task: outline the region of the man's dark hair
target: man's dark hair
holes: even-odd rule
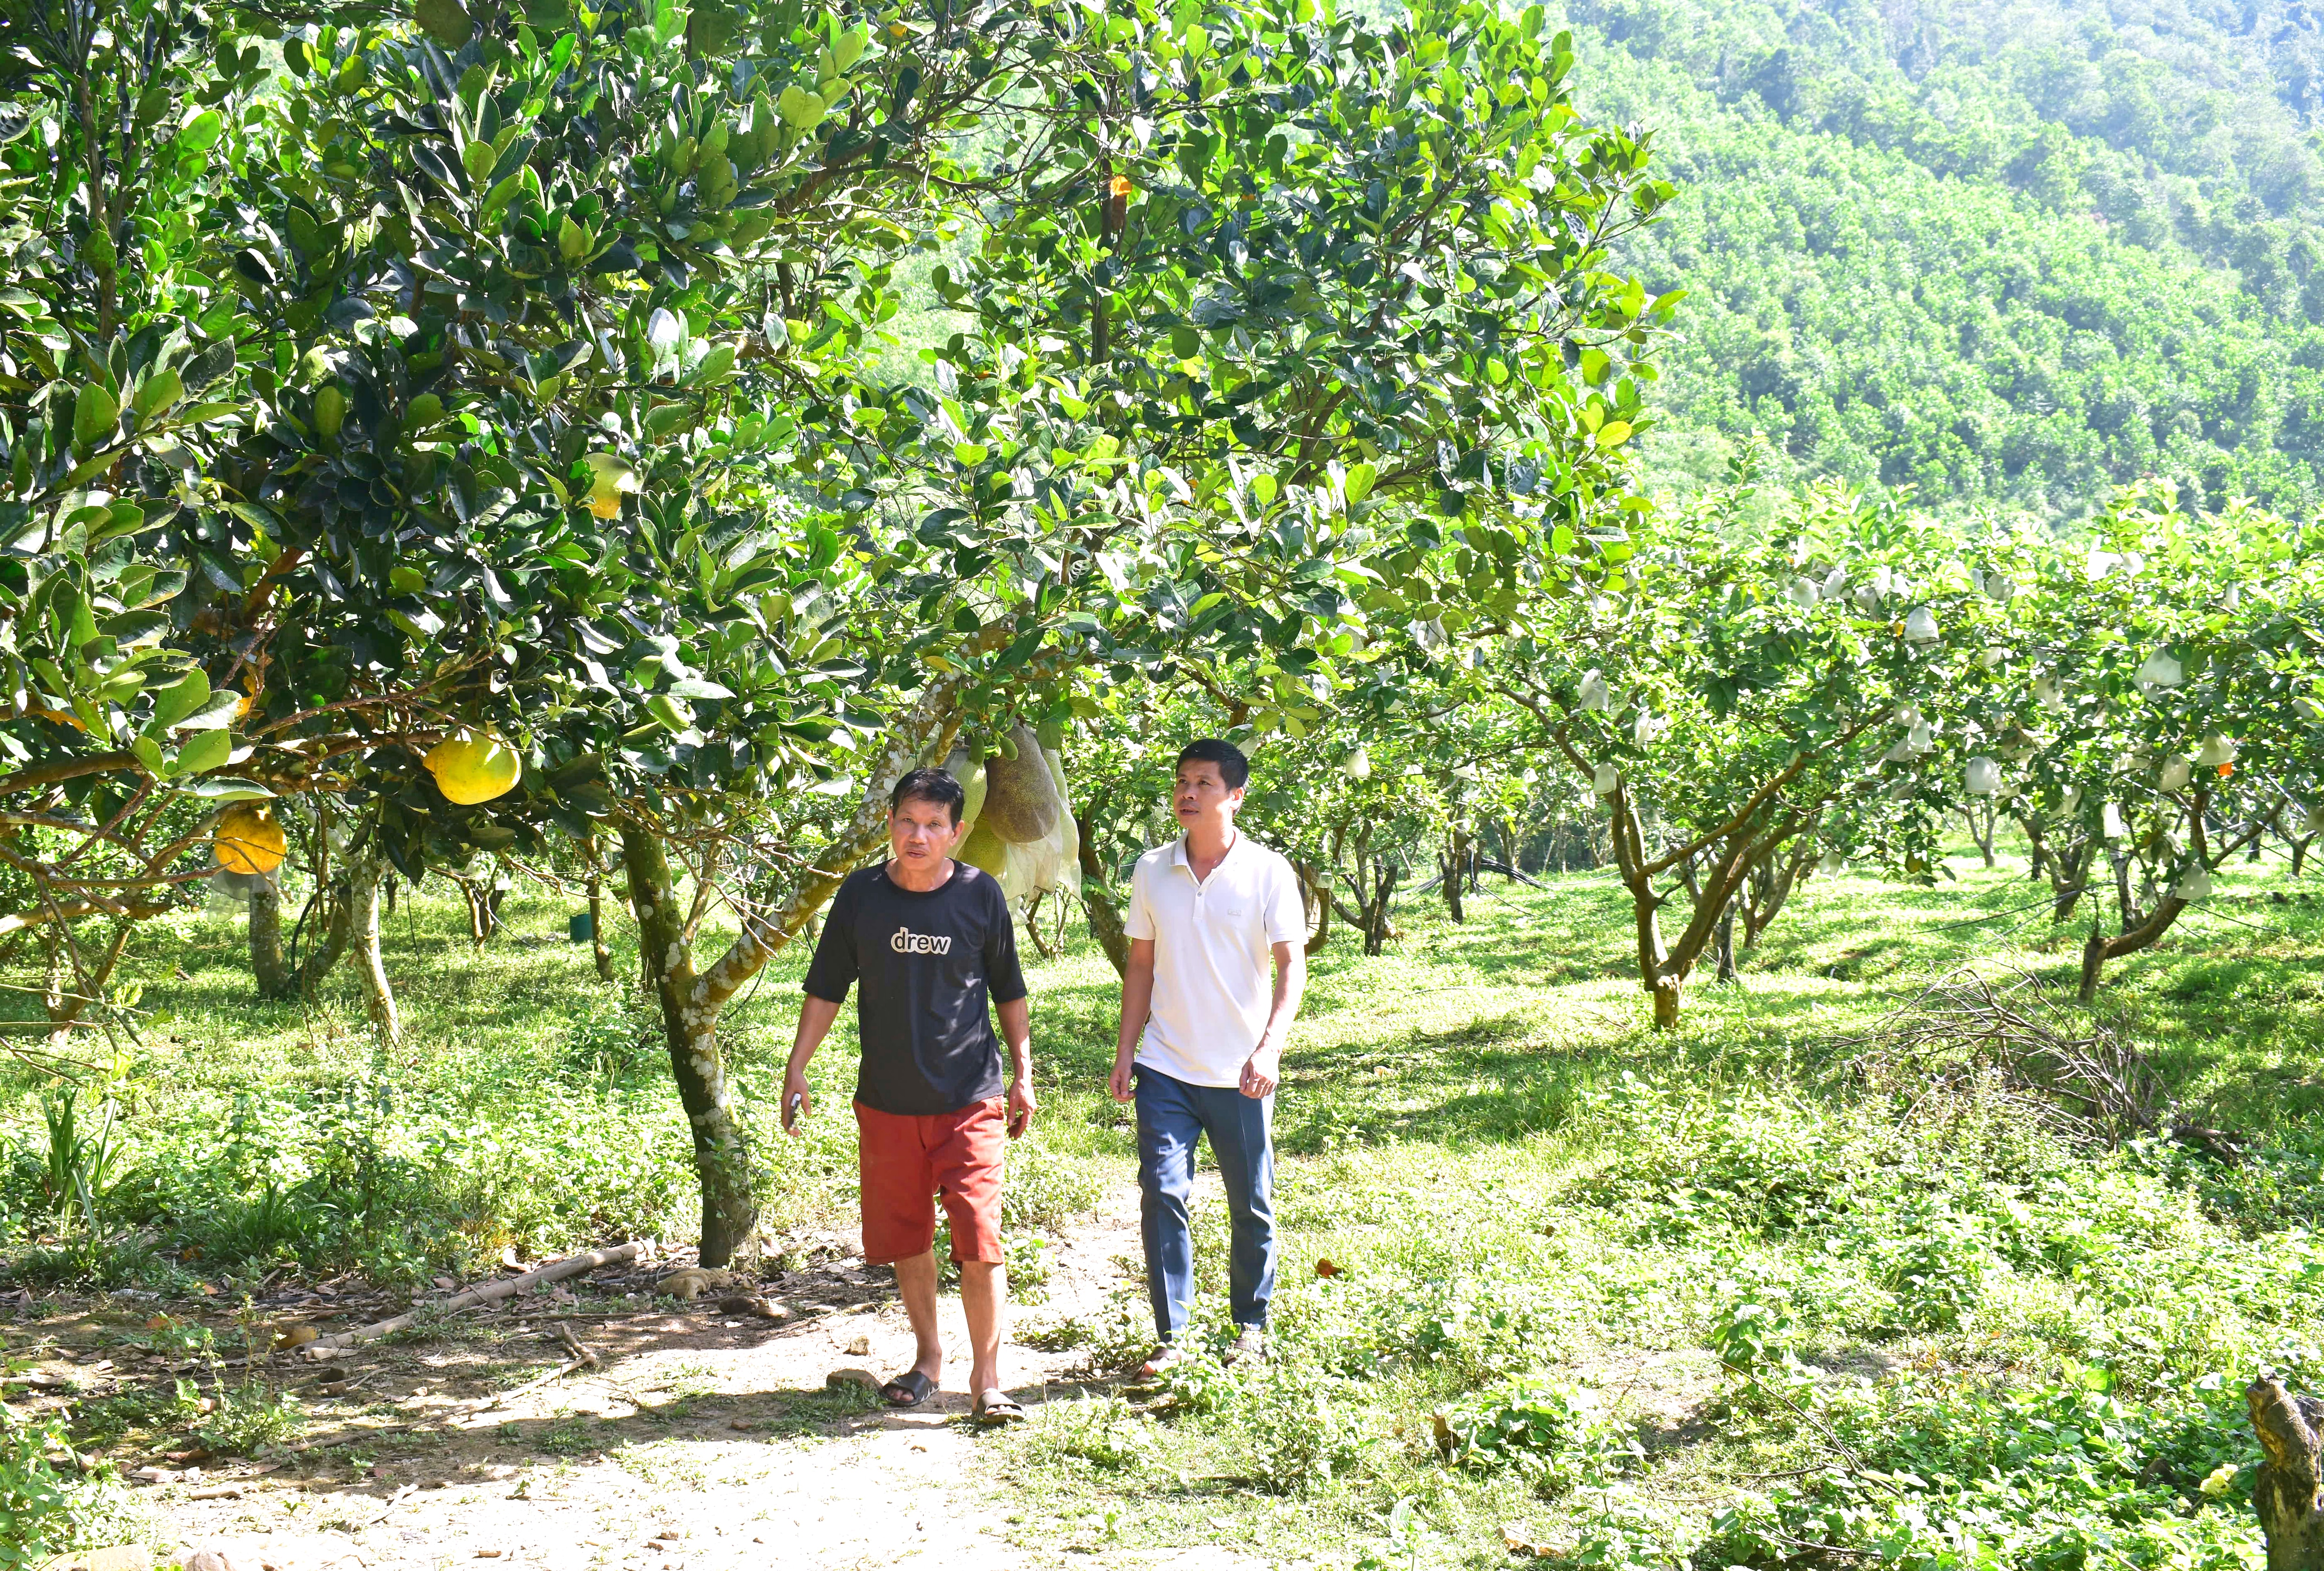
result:
[[[918,800],[946,808],[951,824],[958,826],[964,811],[965,793],[960,782],[945,770],[921,767],[906,773],[897,783],[891,794],[891,812],[899,810],[907,801]]]
[[[1230,790],[1241,789],[1247,784],[1250,770],[1248,759],[1242,752],[1229,743],[1214,738],[1202,738],[1189,744],[1178,753],[1175,768],[1194,761],[1216,764],[1222,782]]]

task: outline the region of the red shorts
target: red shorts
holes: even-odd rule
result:
[[[935,1234],[934,1197],[940,1197],[950,1224],[952,1258],[956,1261],[1001,1262],[1001,1202],[1007,1139],[1004,1098],[994,1097],[952,1113],[932,1116],[894,1115],[854,1103],[860,1130],[859,1161],[862,1198],[863,1256],[868,1264],[888,1264],[930,1252]]]

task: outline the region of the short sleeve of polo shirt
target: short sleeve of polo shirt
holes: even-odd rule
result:
[[[1287,860],[1278,855],[1270,858],[1272,864],[1261,903],[1268,943],[1305,942],[1308,929],[1306,908],[1297,877]]]
[[[826,916],[802,990],[810,996],[834,1003],[844,1003],[851,985],[861,973],[855,942],[859,900],[857,884],[852,880],[844,883]]]
[[[1132,941],[1153,941],[1157,934],[1149,903],[1148,857],[1141,857],[1134,866],[1129,910],[1124,919],[1124,935]]]

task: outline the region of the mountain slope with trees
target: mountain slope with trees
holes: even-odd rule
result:
[[[2209,504],[2245,494],[2296,513],[2324,495],[2324,181],[2309,125],[2318,103],[2319,19],[2300,4],[2134,7],[2102,4],[1807,4],[1801,0],[1580,0],[1568,13],[1583,40],[1598,113],[1654,128],[1665,171],[1688,196],[1632,253],[1651,283],[1688,288],[1686,347],[1671,357],[1653,456],[1659,477],[1685,487],[1717,476],[1734,440],[1764,429],[1801,472],[1912,487],[1930,502],[2021,505],[2055,515],[2089,512],[2110,485],[2153,473],[2194,486]]]

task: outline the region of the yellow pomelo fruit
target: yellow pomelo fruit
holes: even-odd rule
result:
[[[641,483],[635,469],[625,460],[615,455],[595,453],[587,455],[586,461],[594,475],[589,502],[592,513],[601,519],[612,519],[620,513],[622,494],[640,491]]]
[[[287,849],[286,834],[269,806],[260,803],[241,803],[228,809],[220,818],[214,832],[214,854],[219,865],[228,872],[243,874],[262,874],[272,872],[283,861]]]
[[[515,787],[522,770],[516,752],[494,735],[463,732],[441,741],[429,751],[423,761],[445,798],[458,805],[474,805],[501,797]]]

